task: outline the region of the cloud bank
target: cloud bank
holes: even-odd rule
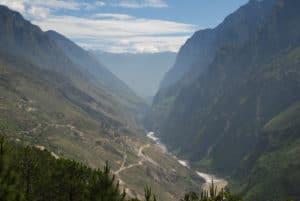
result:
[[[164,2],[160,0],[145,0],[141,1],[135,0],[124,0],[117,3],[111,5],[117,6],[129,8],[143,8],[147,7],[158,8],[164,8],[168,7],[167,3]]]
[[[127,0],[109,1],[109,3],[105,1],[94,1],[89,3],[81,1],[65,0],[67,1],[57,0],[0,0],[0,3],[20,12],[26,18],[32,21],[32,23],[39,25],[44,31],[49,30],[54,30],[65,35],[86,49],[90,49],[114,52],[128,52],[135,53],[152,52],[171,51],[176,52],[185,41],[198,27],[190,24],[181,23],[157,19],[153,19],[139,18],[128,14],[112,13],[102,13],[100,8],[110,6],[116,6],[137,9],[148,7],[157,8],[164,8],[168,6],[166,3],[160,0]],[[67,11],[73,11],[69,14],[58,11]]]

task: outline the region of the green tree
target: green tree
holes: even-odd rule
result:
[[[119,184],[120,183],[115,181],[115,176],[111,174],[110,168],[109,167],[107,162],[103,170],[104,171],[96,170],[92,172],[91,182],[89,188],[90,201],[124,201],[126,194],[124,190],[123,193],[120,193]]]
[[[148,186],[146,186],[144,190],[144,195],[145,201],[157,201],[157,199],[156,194],[155,196],[152,192],[152,189]]]
[[[198,195],[197,193],[193,192],[188,193],[184,195],[184,197],[179,201],[242,201],[242,198],[238,195],[232,194],[228,191],[224,191],[222,188],[222,190],[218,192],[217,186],[215,185],[213,181],[212,182],[208,191],[204,190]]]
[[[23,183],[24,191],[25,195],[25,199],[26,201],[30,201],[34,200],[33,193],[33,186],[36,178],[37,166],[36,160],[33,148],[32,148],[28,146],[24,148],[22,157],[21,158],[19,170],[20,170],[21,175]]]
[[[19,192],[18,187],[18,177],[16,173],[9,166],[7,156],[7,152],[8,148],[5,143],[5,140],[3,136],[0,136],[0,200],[3,201],[22,201],[23,199],[23,194]]]

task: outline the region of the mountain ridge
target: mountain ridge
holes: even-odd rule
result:
[[[162,89],[174,84],[182,78],[187,72],[190,80],[193,73],[201,74],[201,72],[205,70],[209,64],[213,59],[216,50],[225,45],[236,44],[246,41],[249,35],[254,32],[261,24],[264,18],[269,15],[276,0],[259,1],[251,0],[247,4],[242,6],[236,11],[225,18],[224,21],[214,28],[209,28],[195,32],[192,37],[187,40],[185,44],[181,47],[177,57],[176,62],[172,69],[167,73],[161,84]],[[256,11],[256,15],[249,15],[249,13]],[[193,64],[197,63],[198,67],[193,69]],[[200,62],[203,69],[199,69],[199,64]],[[188,72],[192,70],[191,73]]]
[[[175,159],[167,155],[143,136],[145,131],[139,122],[140,115],[146,105],[143,100],[134,94],[126,85],[107,70],[94,57],[65,37],[52,32],[45,32],[25,19],[19,14],[5,7],[0,7],[0,21],[1,25],[0,34],[0,126],[5,128],[5,134],[9,141],[13,141],[47,150],[57,157],[72,159],[96,169],[103,166],[109,158],[110,167],[120,182],[120,186],[133,197],[137,197],[143,194],[143,186],[139,184],[145,181],[154,188],[161,199],[169,201],[179,198],[184,189],[196,189],[201,181],[190,171],[181,166]],[[164,164],[158,167],[151,159],[164,160]],[[166,171],[173,168],[177,170],[175,178],[174,172]],[[123,166],[127,168],[123,172],[118,172]],[[54,34],[57,38],[52,39],[49,35]],[[144,151],[141,147],[146,147]]]
[[[295,190],[300,178],[296,171],[300,164],[293,160],[299,152],[299,128],[297,119],[290,127],[284,128],[281,123],[277,123],[281,130],[273,126],[281,117],[285,123],[290,116],[280,114],[290,108],[300,100],[299,63],[300,30],[296,25],[299,21],[299,2],[294,0],[277,0],[271,13],[250,37],[247,41],[237,44],[226,45],[217,50],[216,55],[209,67],[198,76],[196,80],[189,83],[185,82],[180,82],[170,90],[166,92],[166,96],[159,94],[162,103],[168,105],[171,101],[171,105],[165,119],[154,119],[160,123],[149,129],[157,129],[162,140],[176,153],[192,161],[196,167],[212,170],[222,175],[228,176],[232,179],[231,184],[238,191],[242,192],[248,200],[278,200],[290,195],[294,199],[299,199],[299,193]],[[167,110],[160,104],[158,110],[163,113]],[[264,131],[271,126],[274,127],[274,131]],[[275,189],[279,192],[275,195],[270,194]],[[200,61],[198,68],[203,66]],[[294,176],[289,176],[285,179],[285,174]],[[286,186],[281,183],[284,179]],[[174,100],[167,100],[170,96]]]
[[[201,74],[201,73],[206,71],[219,49],[226,46],[233,46],[244,42],[248,39],[249,35],[254,33],[262,24],[264,20],[270,13],[275,2],[275,0],[267,0],[265,1],[249,1],[249,3],[241,7],[230,15],[219,25],[216,28],[212,29],[201,30],[195,33],[180,49],[175,64],[167,74],[161,83],[161,86],[154,99],[152,106],[148,111],[144,120],[146,127],[159,128],[161,122],[164,122],[169,114],[169,112],[172,108],[173,102],[184,86],[189,85],[195,81]]]

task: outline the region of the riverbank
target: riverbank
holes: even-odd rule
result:
[[[212,182],[213,181],[215,185],[216,185],[218,189],[224,189],[228,184],[228,183],[225,179],[216,177],[215,175],[210,174],[202,172],[199,170],[195,170],[191,168],[188,161],[180,159],[179,160],[176,156],[172,155],[174,157],[175,157],[178,163],[187,168],[190,169],[196,173],[196,175],[197,175],[205,181],[205,183],[200,187],[204,190],[208,190],[208,189]],[[158,145],[166,152],[168,151],[166,147],[160,140],[158,137],[156,137],[154,132],[148,132],[147,135],[148,138]]]

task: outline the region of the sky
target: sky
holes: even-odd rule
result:
[[[84,48],[89,49],[120,53],[124,52],[135,53],[144,53],[170,51],[177,52],[184,43],[195,31],[207,28],[213,28],[223,21],[225,17],[247,2],[249,0],[0,0],[0,4],[5,5],[12,9],[20,12],[23,16],[34,24],[38,25],[45,31],[50,30],[54,30],[66,36]]]

